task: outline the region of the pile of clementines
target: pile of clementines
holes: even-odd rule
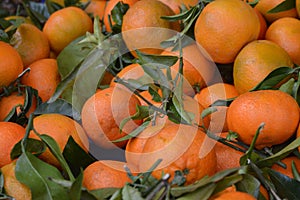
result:
[[[300,127],[300,96],[300,0],[260,0],[256,1],[228,0],[76,0],[47,0],[43,2],[23,2],[20,6],[27,12],[26,16],[2,16],[0,23],[0,164],[1,171],[0,198],[21,200],[36,199],[184,199],[216,200],[271,199],[300,199]]]

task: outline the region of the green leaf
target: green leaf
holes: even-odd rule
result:
[[[122,2],[118,2],[114,7],[111,12],[111,16],[112,18],[115,23],[116,24],[120,26],[122,25],[123,17],[123,16],[127,11],[129,9],[129,5]]]
[[[74,140],[71,136],[70,136],[67,143],[64,148],[63,153],[63,155],[68,164],[72,171],[72,172],[75,176],[79,176],[81,169],[85,169],[87,166],[96,161],[97,160],[88,153],[81,148]]]
[[[49,102],[42,103],[42,104],[38,106],[34,112],[35,115],[39,115],[49,113],[58,113],[63,115],[68,116],[74,119],[75,120],[79,121],[81,120],[81,116],[79,112],[75,110],[70,103],[63,99],[57,99],[54,101],[49,103]]]
[[[112,196],[115,193],[121,190],[120,188],[102,188],[104,189],[91,190],[87,192],[94,196],[97,200],[105,200]]]
[[[131,187],[127,184],[122,188],[122,199],[125,200],[145,200],[142,197],[140,192],[135,188]]]
[[[299,146],[300,146],[300,137],[294,140],[288,145],[284,148],[278,152],[266,158],[264,158],[256,162],[256,165],[260,168],[266,167],[270,167],[276,162],[284,158],[288,155],[295,149]]]
[[[248,193],[257,198],[259,194],[259,190],[260,184],[259,180],[258,180],[253,176],[249,174],[245,174],[244,173],[243,178],[240,182],[236,183],[236,187],[238,191],[240,191]]]
[[[42,141],[31,138],[26,138],[26,142],[25,149],[26,151],[38,156],[46,150],[46,146]],[[11,160],[13,160],[19,157],[22,153],[22,148],[21,144],[22,140],[15,144],[10,154]]]
[[[293,94],[293,90],[295,82],[295,80],[296,79],[292,78],[290,79],[285,83],[280,86],[279,90],[291,95]]]
[[[291,168],[292,166],[292,171],[294,179],[296,179],[299,183],[300,181],[300,175],[298,169],[297,171],[297,167],[293,159],[292,163]],[[299,165],[298,167],[300,167]]]
[[[299,106],[300,104],[300,89],[299,91],[300,85],[300,74],[298,71],[298,76],[297,80],[294,84],[293,88],[292,89],[292,95],[294,98],[298,103]]]
[[[145,54],[137,50],[138,59],[138,63],[142,65],[149,64],[154,65],[159,68],[161,69],[165,69],[171,67],[169,66],[173,66],[178,60],[178,57],[176,56],[161,55]]]
[[[227,188],[241,181],[242,179],[243,181],[243,175],[239,174],[232,174],[234,175],[230,175],[223,178],[223,179],[216,183],[216,186],[214,190],[213,194],[217,194],[217,193],[222,191]]]
[[[93,49],[84,47],[84,45],[80,45],[79,42],[86,36],[82,36],[74,40],[66,47],[61,51],[57,58],[58,67],[61,78],[63,80],[73,72],[87,56],[92,50]]]
[[[175,173],[174,177],[171,183],[172,185],[183,186],[186,181],[186,179],[185,174],[186,176],[189,172],[188,168],[187,171],[187,172],[179,170],[176,170]]]
[[[215,107],[209,107],[205,109],[201,112],[201,119],[202,119],[211,114],[217,111],[218,110],[217,107],[213,106]]]
[[[295,0],[286,0],[282,2],[273,8],[268,11],[267,13],[276,13],[289,10],[295,8]]]
[[[57,199],[64,200],[68,200],[67,190],[49,180],[49,177],[53,178],[62,179],[63,178],[59,171],[54,167],[42,161],[31,154],[25,151],[18,159],[16,164],[15,171],[16,178],[22,183],[28,186],[31,190],[32,195],[32,199],[39,200],[53,200]]]
[[[285,198],[289,200],[296,200],[300,199],[300,189],[299,191],[300,186],[300,182],[299,182],[294,179],[292,179],[285,175],[271,169],[270,169],[269,173],[268,173],[273,184],[274,184],[278,194],[281,198]]]
[[[2,41],[8,43],[10,40],[9,36],[4,30],[0,29],[0,41]]]
[[[131,138],[137,137],[143,130],[149,126],[150,122],[151,121],[146,121],[144,122],[134,130],[130,133],[123,137],[116,140],[111,141],[114,142],[114,143],[123,141],[128,140]]]
[[[185,110],[182,102],[183,102],[179,95],[174,95],[172,98],[172,103],[173,103],[176,110],[180,117],[181,123],[190,124],[192,124],[192,122],[195,116],[193,116],[193,113],[190,113],[186,111]]]
[[[81,191],[83,179],[83,173],[81,170],[81,172],[72,184],[71,189],[70,187],[69,195],[71,200],[80,200],[81,198]]]
[[[216,184],[212,183],[210,183],[192,192],[186,194],[176,199],[181,200],[199,200],[199,197],[201,197],[201,200],[205,200],[209,199],[209,198],[212,194],[216,187]]]
[[[267,75],[267,77],[254,87],[251,91],[260,90],[272,89],[273,88],[282,81],[286,78],[290,76],[292,74],[297,70],[299,69],[295,68],[285,67],[281,67],[274,70]]]
[[[228,106],[226,107],[230,106],[230,105],[236,98],[235,96],[234,98],[230,98],[225,100],[219,100],[215,101],[211,106],[210,104],[211,107],[218,106]]]
[[[61,152],[60,148],[57,143],[53,138],[48,135],[44,134],[40,135],[38,135],[40,138],[47,146],[51,152],[59,162],[65,172],[66,172],[72,182],[75,179],[68,165]]]

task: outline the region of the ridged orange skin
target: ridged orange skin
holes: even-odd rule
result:
[[[0,66],[0,91],[2,91],[1,87],[6,86],[7,86],[11,83],[16,79],[18,78],[18,75],[22,73],[23,69],[23,63],[21,58],[19,54],[12,46],[7,43],[0,41],[0,61],[1,59]]]
[[[233,62],[236,56],[243,46],[252,41],[258,38],[260,30],[260,23],[258,17],[253,8],[243,1],[237,0],[217,0],[210,3],[203,9],[196,22],[194,33],[196,41],[203,47],[212,58],[214,62],[225,64]]]
[[[25,134],[25,128],[15,123],[11,122],[0,122],[0,139],[1,137],[0,144],[0,167],[2,167],[12,162],[11,158],[10,157],[11,150],[13,149],[14,145],[18,143],[24,136]]]
[[[295,18],[289,17],[284,17],[286,18],[281,18],[272,23],[268,28],[266,34],[265,38],[268,40],[272,41],[277,44],[281,47],[288,53],[292,60],[295,64],[300,65],[300,56],[299,58],[300,50],[300,20]]]
[[[94,190],[104,188],[121,188],[128,182],[130,182],[130,178],[128,177],[126,172],[123,167],[126,163],[118,161],[106,160],[99,160],[91,164],[86,168],[85,169],[83,173],[83,186],[87,188],[89,190]]]
[[[258,137],[255,147],[259,149],[282,143],[290,138],[295,132],[298,126],[299,120],[299,107],[296,101],[289,95],[279,90],[259,90],[261,91],[247,92],[237,97],[230,105],[227,112],[227,122],[229,130],[239,133],[238,139],[247,144],[250,145],[255,134],[259,126],[264,122],[265,125]]]

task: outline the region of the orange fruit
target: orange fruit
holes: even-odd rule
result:
[[[217,0],[210,3],[203,9],[196,22],[194,33],[196,41],[205,49],[215,62],[224,64],[233,62],[236,56],[243,46],[252,41],[257,39],[260,31],[260,23],[258,17],[253,8],[244,1],[236,0]]]
[[[300,16],[300,0],[296,0],[296,8],[298,15],[299,18]]]
[[[2,167],[12,162],[11,158],[10,157],[11,150],[13,149],[14,145],[18,143],[24,136],[25,134],[25,128],[15,123],[9,122],[0,122],[0,139],[1,137],[0,144],[0,167]]]
[[[204,108],[208,108],[211,104],[218,100],[223,100],[236,97],[238,96],[238,93],[234,86],[226,83],[216,83],[214,84],[204,88],[198,93],[194,96],[194,99],[198,101]],[[228,127],[226,121],[227,106],[216,106],[217,111],[214,112],[203,119],[209,120],[209,124],[206,124],[207,128],[212,132],[215,133],[224,132],[228,131]]]
[[[152,174],[155,178],[159,179],[162,175],[167,173],[171,176],[169,180],[172,181],[176,171],[189,172],[183,175],[186,179],[185,185],[191,184],[205,176],[214,174],[216,165],[216,157],[214,149],[212,147],[210,139],[206,137],[205,133],[196,127],[180,124],[167,124],[161,128],[156,128],[151,126],[147,128],[136,138],[132,138],[132,144],[139,147],[138,152],[128,152],[131,148],[127,146],[126,151],[127,154],[126,159],[129,164],[131,163],[131,155],[134,159],[133,162],[139,161],[137,164],[137,168],[138,172],[146,172],[158,159],[162,159],[162,161],[154,171]],[[141,144],[133,142],[137,139],[137,140],[141,141]],[[139,140],[140,137],[145,139]],[[137,149],[134,146],[133,149]]]
[[[272,167],[272,169],[281,173],[291,178],[294,178],[292,170],[292,163],[293,161],[295,165],[298,172],[300,172],[300,159],[298,157],[294,156],[288,156],[290,157],[286,157],[280,161],[286,165],[286,168],[284,168],[276,164],[275,163]]]
[[[240,165],[239,160],[240,162],[240,159],[243,154],[243,152],[241,152],[230,147],[220,142],[217,142],[215,146],[215,150],[217,159],[217,172],[232,168],[239,167]],[[220,134],[220,137],[226,138],[228,132],[224,132]]]
[[[50,98],[54,93],[60,81],[60,75],[58,71],[58,67],[56,59],[46,58],[47,59],[43,59],[36,61],[30,65],[29,64],[30,71],[24,75],[21,79],[21,83],[32,87],[36,89],[43,102],[45,102],[50,99]]]
[[[153,98],[153,97],[148,90],[146,90],[139,93],[139,94],[149,101],[151,103],[155,105],[156,104],[160,104],[163,102],[159,101],[161,102],[156,102]],[[141,103],[141,105],[148,106],[148,104],[139,97],[138,97]],[[163,91],[159,90],[156,92],[158,93],[161,98],[162,96],[162,92]]]
[[[142,0],[137,2],[131,6],[123,17],[122,32],[122,36],[127,47],[131,51],[134,56],[136,56],[135,50],[137,49],[144,53],[154,54],[158,54],[163,51],[160,45],[161,42],[168,39],[174,35],[180,28],[178,22],[171,22],[160,18],[163,16],[167,16],[174,15],[174,13],[168,6],[161,2],[157,0]],[[159,37],[156,36],[159,35]]]
[[[267,40],[258,40],[250,43],[245,46],[239,53],[234,62],[233,71],[233,75],[234,83],[235,87],[240,94],[247,92],[253,88],[259,83],[272,71],[280,67],[286,66],[293,67],[293,63],[290,57],[287,52],[275,43]]]
[[[247,144],[251,144],[253,138],[257,130],[261,123],[265,123],[265,125],[258,137],[255,146],[260,149],[265,147],[269,147],[273,145],[280,144],[289,139],[295,132],[298,126],[299,120],[299,107],[296,101],[289,95],[279,90],[259,90],[261,91],[247,92],[237,97],[230,105],[227,112],[227,122],[229,130],[237,132],[239,136],[238,139]]]
[[[21,57],[23,62],[24,67],[26,67],[35,61],[40,60],[38,59],[48,58],[50,54],[50,49],[48,40],[45,34],[35,26],[31,24],[22,23],[17,29],[10,41],[11,45],[17,50]]]
[[[90,1],[89,5],[85,8],[85,12],[86,12],[93,15],[94,17],[99,16],[99,19],[103,19],[104,15],[105,8],[107,4],[107,1],[103,0],[94,0]]]
[[[283,18],[281,18],[272,23],[267,30],[266,35],[266,39],[274,42],[284,49],[289,55],[292,60],[295,64],[300,65],[300,56],[299,58],[300,52],[300,20],[295,18],[287,17]]]
[[[1,168],[1,172],[3,176],[4,179],[3,186],[4,189],[6,194],[12,197],[16,200],[25,200],[32,199],[30,188],[18,181],[15,175],[15,171],[16,163],[15,161],[8,164],[6,165]]]
[[[209,199],[211,200],[256,200],[256,198],[255,198],[251,195],[247,193],[238,191],[229,191],[231,192],[226,192],[222,193],[219,195],[213,196],[213,197]]]
[[[16,79],[17,79],[19,74],[23,71],[23,65],[22,60],[19,54],[13,47],[6,43],[2,41],[0,41],[0,61],[1,59],[0,66],[0,87],[7,86],[11,83]]]
[[[81,125],[74,120],[64,115],[55,113],[49,114],[43,114],[38,116],[33,119],[33,126],[35,130],[40,134],[44,134],[48,135],[54,139],[57,143],[61,151],[63,150],[70,136],[71,136],[78,145],[86,151],[89,149],[89,144],[88,139],[84,130]],[[58,161],[52,154],[48,148],[45,152],[40,155],[40,158],[53,165],[59,167],[60,165]],[[33,131],[30,132],[30,137],[36,139],[40,139]]]
[[[17,92],[14,92],[8,96],[5,96],[0,99],[0,121],[3,121],[7,116],[13,108],[17,106],[17,112],[18,114],[21,113],[25,103],[25,93],[21,94]],[[33,100],[32,104],[30,108],[26,113],[26,117],[30,117],[29,116],[36,108],[36,98],[33,98]]]
[[[129,117],[136,113],[136,106],[140,104],[138,98],[128,91],[121,88],[115,87],[110,87],[97,92],[88,99],[83,106],[81,115],[82,119],[82,123],[85,130],[87,134],[94,143],[104,148],[114,148],[117,146],[121,148],[126,145],[127,141],[124,141],[116,143],[112,143],[111,141],[121,138],[128,134],[136,128],[141,124],[142,124],[142,120],[129,120],[123,128],[121,133],[119,127],[122,120]]]
[[[125,170],[124,171],[124,166],[126,163],[120,161],[106,160],[99,160],[91,164],[86,168],[85,169],[83,173],[83,186],[87,188],[89,190],[94,190],[104,188],[121,188],[128,182],[130,182],[130,180]]]
[[[194,43],[194,44],[186,46],[182,49],[183,63],[183,75],[190,85],[194,88],[201,89],[207,85],[211,82],[214,76],[215,70],[215,64],[211,62],[211,61],[206,55],[203,49],[201,49],[198,45]],[[179,56],[179,51],[171,51],[171,49],[168,49],[161,53],[164,55]],[[179,70],[179,59],[171,68],[178,72]],[[191,94],[187,95],[193,96],[194,94],[195,93]]]
[[[103,21],[107,32],[111,32],[112,30],[110,26],[110,23],[109,21],[110,19],[113,26],[115,23],[112,18],[111,16],[111,12],[116,5],[120,2],[125,3],[123,4],[128,4],[129,7],[136,3],[139,0],[112,0],[108,1],[104,10],[104,16]],[[109,16],[110,14],[110,18],[109,20]]]
[[[198,4],[198,0],[159,0],[171,8],[175,14],[179,14],[182,8],[182,6],[187,7],[185,8],[189,9],[193,6],[197,5]]]
[[[49,41],[51,50],[52,50],[58,53],[63,49],[71,42],[75,39],[86,34],[86,32],[93,32],[93,24],[91,19],[86,12],[79,8],[70,6],[72,7],[67,7],[57,11],[52,14],[51,15],[46,22],[43,28],[43,31],[47,37]]]
[[[284,1],[285,0],[261,0],[256,4],[255,8],[262,13],[268,23],[271,23],[280,18],[285,17],[297,17],[297,12],[295,8],[290,9],[288,10],[275,13],[269,13],[270,10],[274,8],[278,5]]]
[[[260,30],[259,35],[257,39],[260,40],[265,39],[265,34],[267,30],[268,26],[266,21],[262,14],[255,8],[254,9],[259,19],[260,23]]]

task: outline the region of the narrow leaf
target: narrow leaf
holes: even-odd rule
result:
[[[273,8],[268,11],[267,13],[276,13],[289,10],[295,8],[295,0],[285,0]]]
[[[125,200],[145,200],[142,197],[140,192],[135,188],[131,187],[127,184],[122,188],[122,199]]]
[[[259,194],[259,192],[260,182],[253,176],[249,174],[244,174],[242,180],[236,184],[237,189],[238,191],[242,191],[252,195],[253,196],[257,198]]]
[[[217,186],[213,183],[211,183],[194,191],[190,193],[188,193],[176,199],[181,200],[199,200],[199,197],[201,197],[201,200],[205,200],[209,199],[216,187]]]
[[[113,142],[114,142],[114,143],[123,141],[128,140],[131,138],[137,137],[143,130],[149,126],[150,122],[151,121],[145,121],[144,123],[139,126],[129,134],[128,134],[125,136],[119,139],[111,141]]]
[[[81,198],[81,192],[83,177],[83,172],[81,172],[75,180],[72,185],[69,192],[70,198],[72,200],[80,200]]]
[[[25,148],[26,152],[29,152],[35,155],[39,155],[45,151],[46,150],[46,146],[42,141],[30,138],[27,138],[26,140],[26,144]],[[22,150],[21,141],[14,146],[10,154],[11,159],[13,160],[17,158],[22,154]]]

